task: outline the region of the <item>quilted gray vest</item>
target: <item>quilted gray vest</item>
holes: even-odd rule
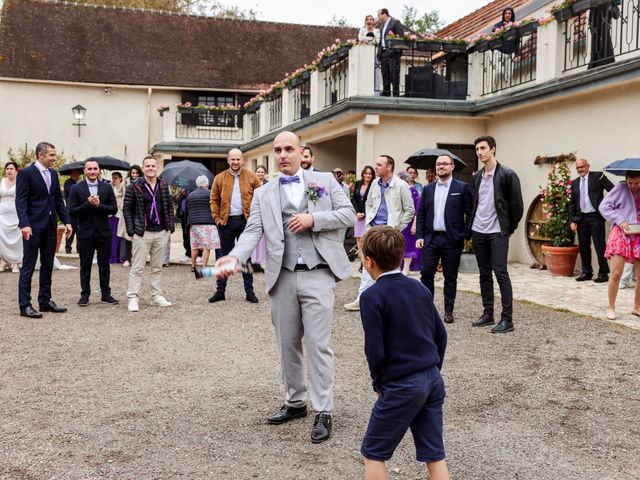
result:
[[[301,202],[298,207],[294,206],[290,201],[283,188],[280,188],[280,199],[282,211],[283,227],[285,241],[284,246],[283,267],[291,271],[293,271],[299,257],[303,259],[305,264],[311,269],[321,263],[326,263],[316,249],[311,236],[311,230],[308,229],[301,233],[295,234],[288,229],[287,225],[293,214],[308,212],[308,204],[307,195],[304,194]]]

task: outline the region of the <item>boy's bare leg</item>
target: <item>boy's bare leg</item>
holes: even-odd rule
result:
[[[388,480],[388,476],[386,467],[385,462],[372,460],[364,458],[365,473],[364,480]]]
[[[445,460],[441,460],[436,462],[427,462],[427,467],[429,475],[429,480],[449,480],[450,478],[446,461]]]

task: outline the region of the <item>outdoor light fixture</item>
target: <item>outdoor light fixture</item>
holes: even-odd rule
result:
[[[81,123],[85,116],[87,109],[79,104],[72,108],[72,113],[73,111],[74,118],[77,122],[72,124],[75,126],[78,125],[78,135],[80,138],[81,134],[81,126],[86,126],[86,123]]]

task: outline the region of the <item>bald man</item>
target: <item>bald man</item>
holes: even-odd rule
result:
[[[254,191],[263,184],[254,173],[243,168],[244,160],[241,150],[234,148],[229,151],[227,159],[230,168],[216,175],[211,189],[210,200],[211,212],[218,229],[221,245],[221,255],[227,255],[232,249],[246,226]],[[259,303],[253,289],[253,277],[251,273],[245,272],[243,277],[246,300],[252,303]],[[213,303],[225,300],[226,278],[217,279],[217,288],[215,294],[209,298],[209,302]]]
[[[308,367],[308,381],[311,404],[316,414],[310,440],[314,443],[324,442],[330,437],[332,424],[334,369],[333,356],[330,341],[336,280],[350,277],[353,271],[343,246],[345,230],[355,224],[355,210],[332,174],[305,170],[301,166],[303,152],[298,136],[291,132],[283,132],[274,139],[274,153],[280,171],[278,181],[271,181],[256,192],[251,208],[251,214],[245,230],[229,255],[218,260],[215,267],[229,266],[231,272],[242,262],[246,262],[264,234],[267,246],[266,289],[270,299],[272,320],[281,355],[282,376],[285,388],[284,406],[266,419],[269,424],[278,425],[307,415],[307,391],[304,368],[303,337]],[[224,278],[231,273],[224,269],[221,274]]]

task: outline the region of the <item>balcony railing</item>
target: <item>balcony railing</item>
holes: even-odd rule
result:
[[[250,133],[249,135],[250,139],[257,138],[260,134],[260,115],[259,111],[255,111],[249,114],[249,119]]]
[[[229,140],[243,140],[243,135],[242,127],[243,125],[243,116],[241,110],[214,111],[198,108],[179,108],[176,114],[176,126],[175,137],[179,139]]]
[[[521,36],[517,34],[513,39],[507,40],[501,37],[491,45],[492,49],[483,52],[482,67],[482,95],[496,93],[520,85],[535,81],[536,77],[537,47],[537,33],[534,31]]]
[[[311,85],[310,78],[307,78],[292,88],[293,106],[293,122],[310,116],[311,96]]]
[[[465,45],[457,44],[445,44],[440,43],[428,42],[408,42],[397,40],[394,47],[399,47],[401,52],[400,67],[399,95],[408,97],[465,100],[467,96],[468,82],[468,58]],[[384,94],[379,61],[376,61],[376,69],[375,90],[377,95]]]
[[[282,126],[282,115],[283,111],[282,106],[282,90],[280,92],[267,101],[266,105],[268,109],[269,123],[269,131],[272,131]]]
[[[324,95],[325,101],[324,103],[325,107],[335,104],[348,97],[348,70],[349,61],[347,56],[329,67],[329,69],[325,71],[325,88]]]
[[[640,0],[623,0],[619,6],[612,2],[601,4],[575,15],[563,22],[564,42],[564,71],[569,71],[585,66],[589,69],[613,63],[616,57],[632,52],[640,50]]]

